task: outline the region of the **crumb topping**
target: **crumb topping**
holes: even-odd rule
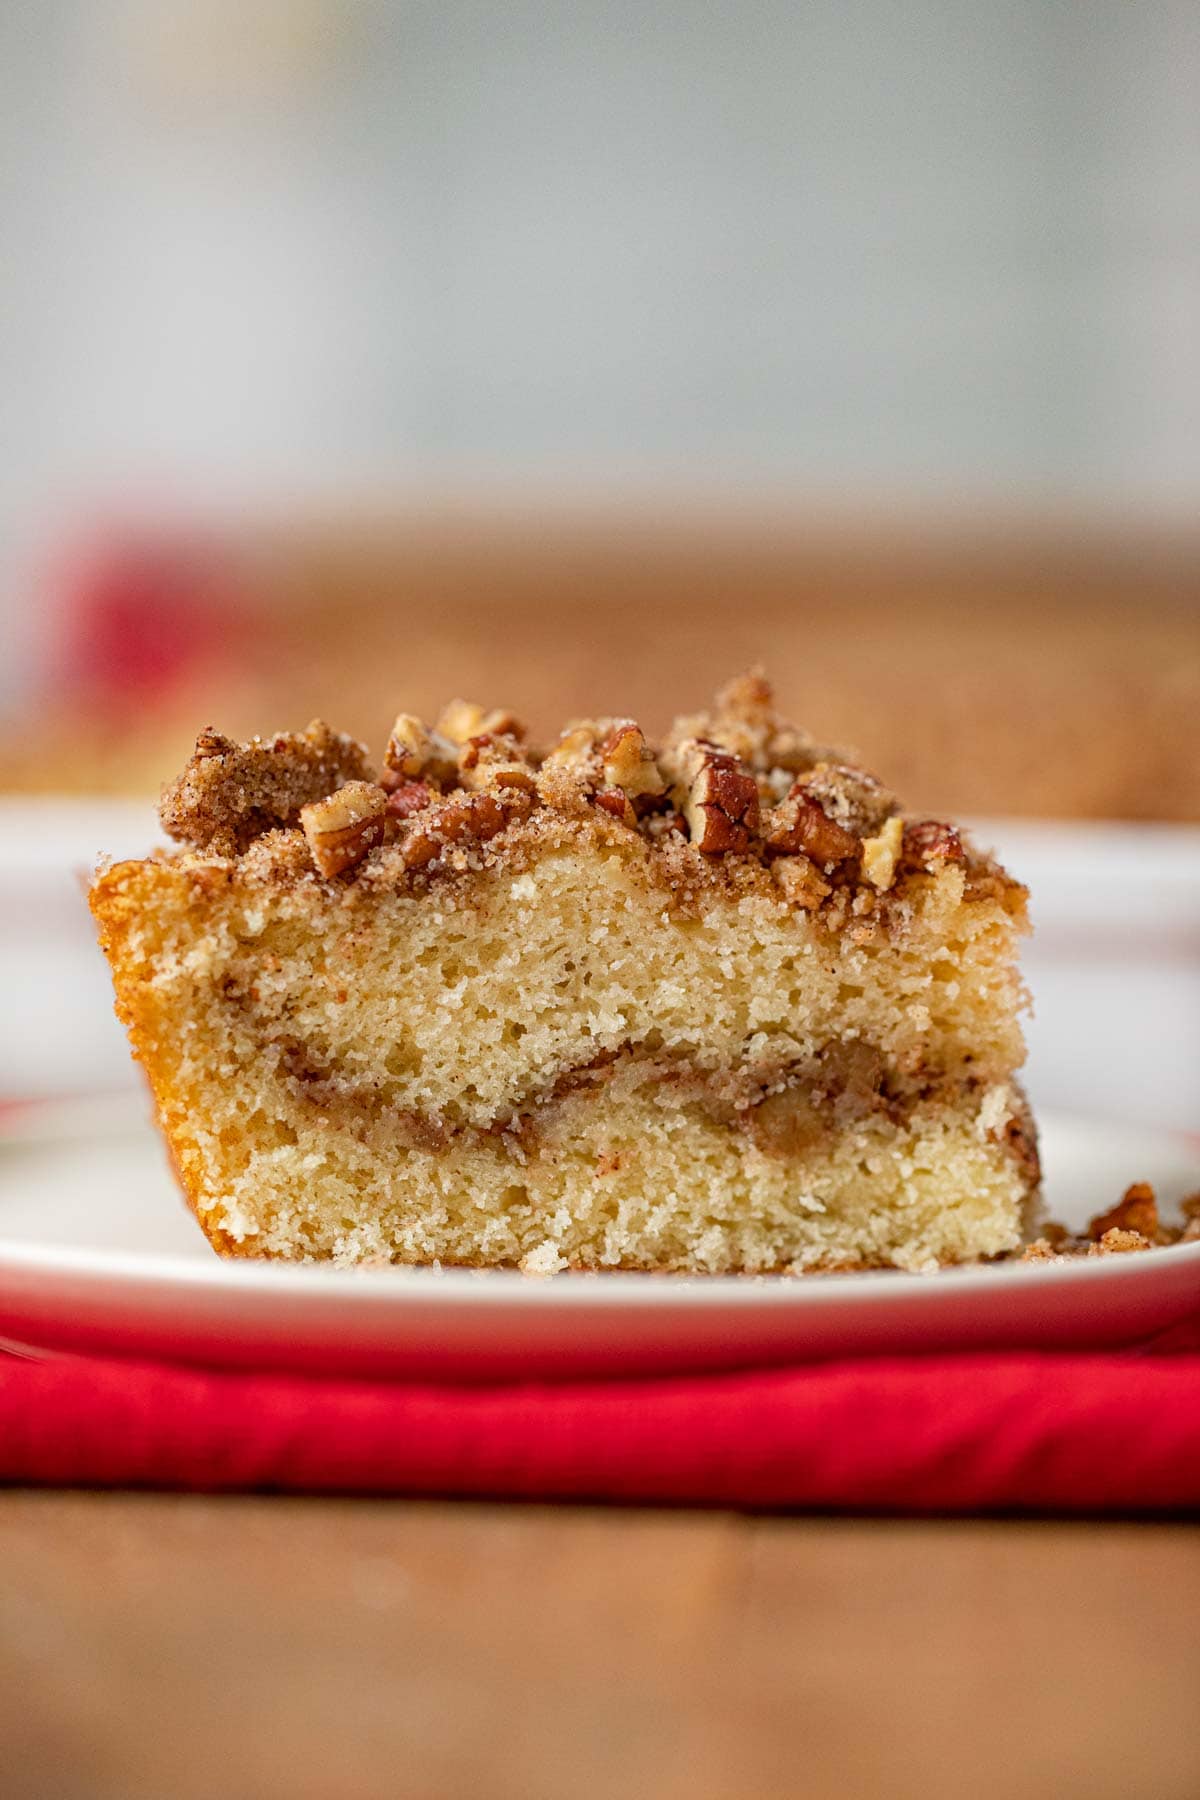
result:
[[[1041,1235],[1020,1252],[1020,1261],[1060,1261],[1076,1257],[1135,1253],[1176,1244],[1200,1241],[1200,1192],[1180,1202],[1181,1224],[1172,1226],[1161,1219],[1154,1187],[1146,1182],[1131,1183],[1115,1206],[1092,1217],[1084,1234],[1074,1236],[1061,1224],[1050,1220],[1042,1228]]]
[[[364,745],[316,720],[301,734],[284,733],[240,745],[207,727],[198,737],[193,755],[182,774],[163,793],[159,817],[167,835],[198,850],[226,857],[244,852],[257,837],[280,826],[296,825],[303,806],[325,799],[345,783],[372,779]]]
[[[903,819],[896,800],[872,774],[778,718],[766,679],[756,671],[726,685],[709,712],[678,719],[658,746],[632,718],[571,721],[554,744],[538,750],[512,713],[459,699],[448,704],[432,727],[408,713],[396,716],[376,780],[362,745],[317,720],[306,731],[238,744],[207,729],[187,766],[163,796],[159,817],[168,834],[204,858],[245,858],[250,872],[394,884],[526,858],[532,846],[585,830],[601,844],[634,834],[664,885],[683,898],[712,886],[762,892],[867,933],[907,882],[961,867],[966,898],[990,896],[1016,912],[1025,892],[944,821]]]

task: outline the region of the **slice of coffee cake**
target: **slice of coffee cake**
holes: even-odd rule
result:
[[[726,688],[712,713],[680,720],[658,748],[628,719],[575,723],[548,752],[534,753],[513,716],[456,701],[431,730],[410,715],[397,718],[377,780],[360,746],[322,725],[241,747],[208,731],[163,803],[162,822],[183,849],[102,869],[90,892],[118,1001],[188,1198],[213,1246],[227,1255],[354,1261],[727,1272],[888,1266],[923,1270],[1016,1247],[1039,1177],[1032,1124],[1013,1074],[1023,1059],[1015,941],[1025,925],[1025,891],[946,823],[904,818],[880,783],[777,720],[765,682],[748,676]]]

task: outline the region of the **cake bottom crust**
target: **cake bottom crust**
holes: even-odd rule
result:
[[[207,1235],[222,1254],[309,1261],[507,1267],[548,1274],[565,1269],[754,1274],[879,1267],[921,1270],[1008,1253],[1020,1244],[1036,1189],[1036,1156],[1019,1089],[960,1089],[915,1103],[898,1119],[879,1112],[830,1132],[793,1155],[766,1152],[670,1086],[612,1083],[601,1104],[592,1092],[561,1098],[529,1147],[502,1132],[425,1150],[400,1137],[390,1151],[381,1140],[382,1122],[360,1137],[298,1109],[255,1111],[241,1121],[236,1167],[191,1111],[186,1118],[164,1119],[183,1185]],[[210,1184],[224,1170],[223,1192]]]

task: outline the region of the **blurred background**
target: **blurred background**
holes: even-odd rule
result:
[[[520,0],[48,0],[0,8],[0,362],[5,428],[0,438],[0,780],[32,869],[114,841],[149,814],[66,811],[51,795],[153,796],[206,722],[241,736],[327,717],[379,746],[396,709],[432,710],[455,691],[514,707],[545,733],[570,713],[636,712],[654,727],[751,661],[764,662],[789,713],[878,766],[914,805],[994,819],[1091,822],[1101,836],[1003,837],[1045,867],[1041,922],[1088,962],[1092,996],[1149,867],[1167,882],[1170,955],[1198,944],[1192,838],[1164,829],[1200,821],[1200,16],[1195,0],[908,0],[551,3]],[[1095,1062],[1141,1030],[1185,1095],[1200,1090],[1199,994],[1143,936],[1141,997],[1096,999]],[[12,977],[36,992],[29,933],[48,916],[33,874],[6,915]],[[113,1047],[84,1035],[45,1056],[109,1067]],[[1102,821],[1141,822],[1138,852]],[[61,936],[45,964],[60,986],[68,983]]]

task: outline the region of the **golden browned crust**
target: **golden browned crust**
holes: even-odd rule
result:
[[[310,874],[376,892],[381,885],[411,888],[501,863],[519,869],[551,845],[569,840],[642,847],[648,879],[662,886],[673,904],[694,906],[711,894],[763,893],[825,916],[831,927],[871,931],[884,922],[911,883],[960,867],[965,897],[997,900],[1015,915],[1023,910],[1025,891],[946,822],[902,819],[894,798],[873,776],[779,719],[763,676],[752,673],[724,687],[710,712],[679,720],[657,747],[630,718],[572,722],[549,749],[536,750],[511,714],[455,700],[431,728],[407,713],[395,719],[377,784],[362,746],[322,724],[241,746],[206,730],[187,768],[164,795],[160,816],[167,833],[206,860],[241,857],[243,875],[270,883],[291,883]]]
[[[126,863],[102,869],[89,890],[88,902],[97,926],[98,941],[112,969],[115,1013],[127,1032],[133,1057],[145,1075],[170,1163],[186,1204],[215,1250],[226,1257],[238,1254],[238,1244],[203,1207],[203,1172],[188,1125],[192,1096],[180,1088],[173,1069],[170,1026],[154,988],[142,979],[141,959],[132,941],[142,908],[135,878],[137,865]]]

